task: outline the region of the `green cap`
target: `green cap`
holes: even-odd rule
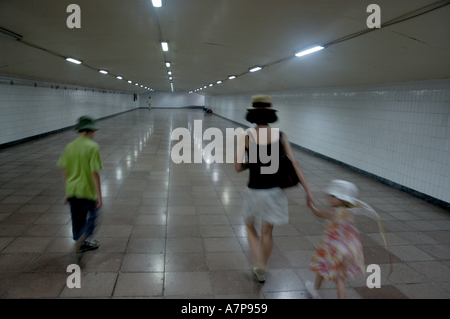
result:
[[[88,116],[83,116],[78,119],[78,122],[75,128],[75,130],[79,131],[84,130],[89,130],[96,131],[100,129],[97,127],[94,119]]]

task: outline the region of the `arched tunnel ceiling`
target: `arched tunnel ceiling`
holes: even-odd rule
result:
[[[164,0],[162,8],[154,8],[150,0],[38,0],[1,0],[0,5],[0,26],[23,37],[22,42],[0,37],[0,76],[14,77],[118,91],[139,93],[146,92],[140,85],[159,91],[171,91],[165,61],[171,61],[174,91],[188,92],[206,86],[200,94],[215,95],[285,90],[307,87],[323,87],[377,84],[421,80],[448,78],[450,74],[450,4],[397,24],[382,27],[354,38],[334,44],[319,52],[299,58],[292,52],[317,43],[325,44],[368,29],[366,22],[369,15],[367,8],[374,0]],[[382,24],[439,2],[432,0],[376,0],[380,7]],[[81,28],[68,28],[66,22],[71,13],[66,10],[72,2],[80,6]],[[69,63],[62,57],[73,57],[83,61],[82,66]],[[169,40],[169,52],[162,52],[160,40]],[[249,68],[257,65],[266,66],[260,72],[248,73]],[[99,69],[106,69],[111,74],[101,75]],[[226,80],[231,75],[241,75],[233,80]],[[122,76],[124,80],[117,80],[116,75]],[[219,85],[215,83],[220,80],[224,82]]]

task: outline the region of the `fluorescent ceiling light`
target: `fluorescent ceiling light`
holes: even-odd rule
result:
[[[18,41],[22,40],[23,37],[22,36],[8,30],[4,29],[0,27],[0,35],[5,37],[9,39]]]
[[[229,76],[228,79],[231,80],[236,78],[236,76]]]
[[[157,8],[162,7],[162,0],[152,0],[152,2],[153,6]]]
[[[99,72],[103,74],[108,74],[108,72],[104,70],[100,70]]]
[[[252,68],[249,70],[249,71],[253,73],[254,72],[256,72],[262,69],[262,67],[257,66]]]
[[[170,62],[166,62],[166,66],[168,69],[171,65],[171,63]]]
[[[217,84],[221,84],[223,82],[221,81],[217,81]]]
[[[121,76],[117,76],[117,79],[122,80],[123,78]]]
[[[212,83],[208,85],[211,87],[214,85]]]
[[[163,41],[161,42],[162,50],[166,52],[169,50],[168,43],[169,42]]]
[[[321,50],[325,48],[322,46],[315,46],[315,47],[308,49],[296,52],[295,53],[296,56],[299,57],[316,52]]]
[[[66,58],[67,61],[77,64],[81,64],[82,62],[78,60],[71,58]]]

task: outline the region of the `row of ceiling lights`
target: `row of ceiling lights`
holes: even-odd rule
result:
[[[168,67],[168,74],[171,90],[173,93],[174,89],[172,72],[170,68],[171,66],[171,62],[166,62],[168,61],[165,62],[167,69]],[[168,52],[169,50],[169,42],[167,41],[160,41],[162,49],[164,52]],[[153,7],[158,8],[162,7],[162,0],[152,0],[152,3]]]
[[[23,37],[11,31],[1,28],[0,29],[0,35],[13,40],[23,42],[21,43],[26,43],[23,39]],[[83,61],[72,57],[64,57],[66,61],[79,65],[83,64]],[[105,75],[108,75],[109,73],[108,71],[101,69],[99,70],[89,66],[85,65],[86,66],[99,72]],[[134,86],[139,86],[146,89],[150,91],[154,91],[154,90],[148,87],[143,85],[136,82]],[[114,76],[119,80],[123,80],[123,77],[119,75],[112,75]],[[42,50],[46,50],[44,49],[33,45],[33,46]],[[129,80],[128,81],[129,84],[133,84],[133,81]],[[57,54],[58,56],[63,57],[62,55]]]
[[[301,57],[315,52],[320,51],[331,45],[351,39],[372,31],[377,29],[370,29],[345,37],[341,38],[326,44],[317,45],[313,45],[304,49],[294,52],[295,57]],[[395,24],[420,15],[427,12],[432,11],[449,4],[450,1],[446,0],[414,12],[410,13],[409,15],[398,18],[384,24],[384,26]],[[255,66],[251,68],[247,71],[241,74],[237,75],[233,75],[229,76],[226,80],[220,80],[215,83],[220,84],[227,80],[231,80],[235,79],[239,76],[249,73],[253,73],[261,70],[265,67],[270,66],[288,59],[292,58],[292,56],[275,62],[273,62],[263,66]],[[211,83],[208,85],[206,85],[189,92],[192,93],[215,86]],[[152,0],[153,6],[156,7],[162,7],[162,0]],[[173,84],[171,81],[172,90],[173,92]],[[168,42],[167,44],[167,51],[168,49]]]
[[[367,29],[348,36],[343,37],[325,44],[317,45],[313,45],[301,50],[293,52],[296,57],[301,57],[324,49],[332,45],[352,39],[358,37],[367,33],[375,31],[380,28],[373,28],[371,29]],[[432,4],[429,6],[415,11],[392,20],[381,25],[381,27],[384,27],[396,24],[416,17],[421,15],[441,8],[450,4],[450,0],[444,0],[437,3]],[[259,71],[265,67],[270,66],[275,64],[286,60],[292,58],[292,56],[285,58],[268,64],[264,66],[256,66],[251,68],[247,71],[241,74],[237,75],[233,75],[229,76],[227,80],[232,80],[247,73],[251,73]],[[211,83],[208,85],[206,85],[189,92],[192,93],[215,86]],[[220,80],[215,83],[218,84],[222,84],[225,80]],[[157,0],[160,2],[162,0]]]
[[[325,47],[326,46],[318,45],[314,45],[314,46],[295,52],[294,51],[295,56],[299,57],[307,55],[324,49]],[[248,73],[253,73],[261,70],[265,67],[263,66],[254,66],[247,71],[239,75],[232,75],[227,78],[227,80],[232,80],[238,78],[236,77],[241,76]],[[208,84],[210,85],[206,85],[189,92],[190,93],[198,92],[198,91],[212,87],[216,84],[212,83]],[[222,84],[225,80],[220,80],[215,83],[218,84]]]
[[[315,52],[319,51],[325,48],[324,46],[314,46],[311,48],[295,52],[295,56],[299,57]],[[227,78],[227,80],[232,80],[238,77],[247,73],[253,73],[262,70],[265,66],[254,66],[247,71],[239,75],[232,75]],[[166,61],[165,63],[167,68],[169,69],[168,72],[169,79],[172,92],[174,91],[172,71],[170,70],[171,62]],[[160,41],[163,52],[169,52],[169,41]],[[199,88],[189,92],[189,93],[193,93],[205,89],[209,87],[213,87],[215,85],[212,83]],[[162,0],[152,0],[152,5],[156,8],[162,7]],[[80,60],[69,57],[67,57],[66,60],[75,64],[81,64],[84,63]],[[136,82],[135,85],[146,89],[150,91],[154,91],[154,90]],[[106,75],[110,73],[105,70],[101,69],[99,72]],[[115,77],[119,80],[123,80],[123,76],[118,75]],[[225,80],[220,80],[215,83],[218,84],[222,84]],[[133,81],[129,80],[128,81],[129,84],[133,84]]]
[[[161,46],[163,51],[165,52],[169,51],[169,43],[166,41],[161,41]],[[169,69],[168,72],[170,84],[173,93],[174,89],[172,79],[173,81],[172,71]],[[160,0],[152,0],[152,3],[155,8],[158,8],[162,6],[162,1]],[[65,59],[68,61],[77,64],[82,64],[83,62],[79,60],[70,57]],[[154,89],[149,88],[136,82],[135,85],[146,89],[150,91],[154,91]],[[101,73],[106,75],[110,73],[109,72],[105,70],[97,70]],[[169,62],[165,62],[167,68],[171,67],[171,63]],[[119,75],[115,77],[118,79],[123,81],[123,77]],[[128,83],[132,84],[133,82],[134,81],[128,80]]]
[[[171,66],[171,62],[166,61],[165,64],[168,69],[168,76],[172,92],[174,91],[173,80],[172,72],[170,68]],[[166,41],[161,41],[162,50],[165,52],[169,51],[169,43]],[[157,0],[155,1],[159,1],[161,0]]]
[[[322,50],[326,47],[321,45],[316,45],[305,49],[301,50],[297,52],[294,52],[295,56],[299,57],[315,52]],[[254,66],[247,71],[249,72],[245,72],[239,75],[232,75],[227,78],[227,80],[232,80],[238,77],[247,73],[253,73],[262,70],[265,66]],[[169,51],[169,43],[166,41],[161,41],[161,46],[163,51],[165,52]],[[189,93],[193,93],[205,89],[209,87],[213,87],[215,85],[212,83],[199,88],[189,92]],[[152,3],[155,8],[159,8],[162,7],[162,0],[152,0]],[[172,92],[174,91],[173,82],[172,71],[169,69],[168,73],[169,77],[170,84]],[[170,69],[171,63],[166,61],[166,67]],[[215,83],[218,84],[222,84],[225,80],[220,80]]]
[[[161,7],[162,5],[162,0],[152,0],[152,3],[154,7]],[[83,62],[79,60],[70,57],[65,59],[68,61],[77,64],[82,64]],[[164,52],[168,51],[168,42],[162,40],[161,45]],[[141,88],[144,88],[150,91],[154,91],[154,89],[148,88],[149,87],[143,85],[136,82],[134,86],[139,86],[139,84]],[[109,72],[105,70],[97,70],[101,73],[106,75],[110,73]],[[169,75],[169,80],[173,80],[172,73],[169,69],[168,73]],[[123,80],[122,76],[119,75],[115,77],[119,80]],[[171,66],[170,62],[166,62],[167,69]],[[129,80],[128,81],[129,84],[133,84],[133,81]],[[171,83],[172,92],[173,90],[173,83]]]
[[[79,65],[83,63],[81,60],[76,59],[69,57],[68,57],[65,59],[69,62]],[[154,91],[155,90],[143,85],[136,82],[135,85],[135,86],[139,86],[142,88],[144,88],[150,91]],[[109,73],[108,71],[101,69],[99,70],[98,70],[101,74],[108,75]],[[123,77],[119,75],[112,75],[114,76],[119,80],[123,80]],[[129,84],[133,84],[133,81],[129,80],[128,81]]]
[[[300,57],[315,52],[319,51],[331,45],[351,39],[362,35],[368,32],[374,31],[374,29],[370,29],[353,35],[341,38],[324,45],[313,46],[307,49],[295,52],[295,56]],[[401,17],[386,23],[381,26],[386,26],[398,23],[415,17],[421,14],[438,9],[443,6],[448,5],[450,1],[442,1],[429,7],[411,13],[406,17]],[[13,40],[35,47],[35,48],[49,52],[49,51],[23,40],[22,36],[8,30],[0,28],[0,35]],[[231,80],[244,74],[256,72],[266,67],[285,60],[285,59],[262,66],[256,66],[239,75],[229,76],[227,80]],[[157,8],[162,7],[162,0],[151,0],[154,7]],[[64,57],[68,61],[77,64],[82,64],[82,61],[71,57]],[[188,93],[196,92],[215,85],[212,83],[205,86],[194,90]],[[161,44],[164,51],[168,51],[168,42],[162,40]],[[172,73],[169,69],[168,74],[172,90],[173,92]],[[105,70],[96,70],[103,74],[109,74],[109,72]],[[155,91],[143,85],[139,85],[141,87],[151,91]],[[166,67],[170,69],[170,62],[166,62]],[[123,76],[116,76],[118,80],[123,80]],[[223,81],[219,81],[215,82],[220,85]],[[53,54],[62,57],[60,54],[52,53]],[[132,80],[128,80],[128,83],[132,84]],[[135,83],[137,87],[140,83]],[[90,69],[95,69],[89,66],[88,66]]]

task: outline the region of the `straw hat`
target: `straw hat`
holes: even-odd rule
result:
[[[271,97],[267,95],[256,95],[252,97],[252,107],[246,110],[249,110],[247,111],[256,110],[269,110],[278,111],[274,109],[272,107],[272,101],[273,103],[272,97]]]
[[[355,184],[346,181],[338,180],[333,180],[325,190],[326,195],[327,194],[332,195],[339,199],[352,204],[355,204],[357,200],[358,193],[358,189]]]
[[[75,130],[79,131],[82,130],[90,130],[95,131],[99,130],[98,126],[96,124],[94,119],[88,116],[83,116],[79,118],[78,121],[77,125],[75,126]]]

